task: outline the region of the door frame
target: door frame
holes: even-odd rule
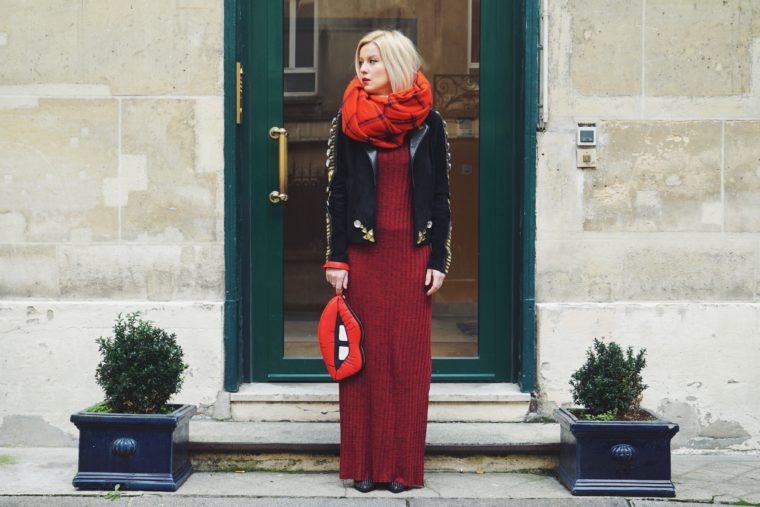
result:
[[[510,248],[514,264],[510,266],[514,292],[505,296],[513,311],[514,316],[511,375],[523,392],[532,392],[535,386],[535,179],[536,133],[538,114],[538,37],[539,20],[538,0],[522,0],[518,2],[503,2],[499,0],[481,0],[481,8],[485,5],[512,19],[514,30],[492,30],[498,36],[481,50],[498,52],[500,47],[514,47],[516,54],[506,56],[517,62],[523,77],[510,93],[502,93],[497,110],[501,115],[493,114],[490,119],[494,127],[489,129],[481,118],[481,135],[498,135],[495,125],[514,124],[509,134],[513,148],[505,165],[516,170],[512,182],[519,212],[514,214],[516,243],[506,242],[505,247]],[[242,312],[257,301],[248,301],[242,283],[251,276],[248,264],[242,261],[244,257],[256,254],[248,249],[264,242],[251,242],[250,231],[240,225],[242,216],[251,212],[251,202],[238,199],[243,171],[238,146],[243,134],[236,122],[236,63],[244,52],[252,51],[240,34],[242,9],[246,0],[224,0],[224,160],[225,226],[224,389],[236,393],[245,376],[246,343]],[[500,311],[497,306],[489,308],[480,301],[480,311]],[[245,100],[253,87],[248,85],[243,97],[245,108],[249,101]],[[496,21],[500,16],[485,16],[482,22]],[[252,82],[252,70],[247,70],[246,80]],[[256,41],[265,46],[274,41]],[[496,252],[481,252],[481,256],[492,254]],[[513,209],[496,210],[504,213]]]

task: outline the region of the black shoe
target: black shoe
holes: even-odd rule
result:
[[[355,489],[361,492],[366,493],[371,491],[375,489],[375,483],[370,479],[365,479],[367,480],[355,481],[353,485]]]
[[[389,484],[388,490],[392,492],[393,493],[400,493],[409,489],[408,487],[404,485],[399,482],[394,481]]]

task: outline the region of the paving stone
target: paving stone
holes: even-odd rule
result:
[[[239,506],[266,507],[347,507],[351,506],[364,507],[404,507],[407,503],[402,499],[387,499],[383,498],[377,499],[370,498],[366,499],[330,498],[302,498],[298,497],[280,498],[253,498],[245,497],[241,498],[227,497],[220,498],[204,497],[189,498],[145,496],[133,499],[128,507],[182,507],[191,506],[214,507],[235,507]]]
[[[123,497],[112,500],[108,500],[103,497],[95,496],[84,497],[80,496],[49,496],[45,497],[35,496],[26,496],[4,497],[0,497],[0,507],[87,507],[91,506],[126,507],[130,506],[131,497]]]
[[[336,473],[194,473],[176,493],[123,492],[118,499],[107,504],[118,506],[235,506],[239,505],[270,506],[398,506],[419,507],[475,506],[490,507],[500,506],[553,507],[587,506],[594,507],[656,507],[672,502],[680,507],[702,503],[760,502],[760,456],[756,455],[673,455],[672,466],[677,495],[676,499],[602,498],[574,497],[550,475],[515,473],[478,473],[426,472],[426,487],[413,489],[397,495],[383,489],[364,494],[353,489],[351,480],[340,480]],[[77,491],[70,483],[76,471],[77,451],[73,448],[24,448],[0,447],[0,454],[7,457],[0,467],[0,506],[71,506],[104,505],[105,491]]]
[[[576,506],[591,507],[628,507],[627,500],[620,498],[581,498],[575,497],[566,499],[462,499],[458,498],[454,499],[413,499],[409,501],[409,507],[457,507],[465,505],[475,507],[502,507],[506,506],[525,507],[572,507]]]
[[[300,474],[261,472],[247,473],[193,473],[185,484],[177,491],[177,495],[190,496],[207,495],[211,492],[218,496],[277,497],[346,497],[346,488],[336,474],[306,473]]]
[[[634,499],[630,501],[630,507],[663,507],[665,500],[644,500]],[[685,502],[680,502],[676,504],[679,507],[704,507],[705,503]]]

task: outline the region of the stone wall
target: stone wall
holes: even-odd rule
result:
[[[675,447],[695,449],[726,448],[741,450],[760,449],[760,407],[753,398],[760,376],[754,363],[760,358],[760,285],[760,21],[760,3],[755,1],[649,0],[551,0],[549,16],[549,121],[538,137],[537,197],[537,297],[540,394],[544,411],[571,401],[568,377],[584,360],[585,351],[595,337],[648,349],[644,405],[681,424]],[[594,170],[576,168],[575,137],[578,122],[595,122],[598,130],[598,165]]]
[[[101,399],[93,377],[98,358],[95,337],[108,334],[118,313],[142,309],[146,317],[178,335],[191,368],[179,399],[202,405],[212,403],[222,385],[222,312],[224,288],[223,165],[223,2],[184,0],[178,2],[71,0],[38,1],[0,0],[0,257],[0,435],[14,435],[18,428],[38,427],[36,443],[67,443],[76,432],[67,415]]]

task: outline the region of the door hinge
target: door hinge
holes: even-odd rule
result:
[[[243,85],[243,68],[240,62],[236,62],[236,124],[239,125],[242,123],[242,107]]]

